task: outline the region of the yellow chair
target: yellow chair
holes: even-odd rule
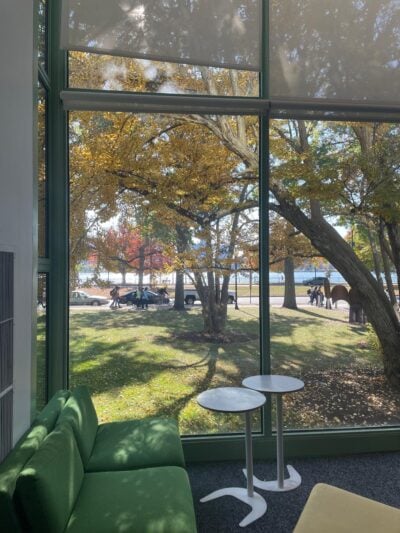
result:
[[[332,486],[324,484],[318,484],[313,488],[293,533],[400,533],[400,509],[395,508]]]

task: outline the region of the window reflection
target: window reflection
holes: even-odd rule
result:
[[[39,65],[47,72],[47,0],[39,0],[38,5],[38,57]]]
[[[47,117],[47,96],[46,91],[39,83],[38,96],[38,251],[39,257],[47,257],[47,152],[46,147],[47,131],[46,127]]]
[[[37,326],[36,349],[37,364],[36,369],[37,380],[36,387],[36,407],[38,411],[43,408],[47,401],[47,308],[47,274],[42,273],[38,274],[37,299]]]

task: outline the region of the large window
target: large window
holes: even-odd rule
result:
[[[206,388],[240,384],[245,376],[260,372],[258,304],[258,121],[255,117],[176,115],[136,115],[117,113],[74,112],[70,114],[70,290],[70,382],[72,386],[85,383],[92,389],[97,409],[102,420],[136,418],[152,415],[168,415],[178,418],[182,434],[228,433],[242,430],[241,418],[206,413],[196,404],[196,396]],[[112,306],[111,289],[119,285],[119,305]],[[223,131],[231,133],[231,145],[224,144],[219,137]],[[147,287],[150,291],[147,300],[141,291]]]
[[[60,89],[64,110],[69,112],[69,176],[52,196],[52,212],[64,237],[67,190],[69,186],[69,385],[87,384],[92,392],[102,421],[168,413],[178,418],[184,435],[235,433],[243,426],[238,420],[200,411],[195,401],[197,392],[219,385],[239,385],[243,377],[263,371],[298,376],[306,382],[304,391],[285,397],[286,429],[295,431],[338,430],[319,435],[328,445],[333,434],[354,448],[378,427],[398,425],[400,373],[399,312],[400,241],[399,126],[399,3],[391,0],[335,2],[222,0],[205,11],[203,0],[134,4],[125,2],[62,0],[61,45],[68,53],[68,83]],[[269,440],[274,429],[273,405],[268,401],[256,429]],[[58,332],[67,333],[66,302],[52,300]],[[54,121],[59,153],[66,144],[63,117]],[[57,260],[66,251],[56,244],[48,268],[52,273],[63,270]],[[67,342],[61,341],[63,361],[56,370],[59,387],[65,378]],[[43,109],[48,88],[43,82],[40,96]],[[147,287],[154,295],[146,302],[141,291]],[[110,292],[118,285],[120,302]],[[41,226],[45,236],[45,202]],[[350,431],[370,427],[371,432]]]

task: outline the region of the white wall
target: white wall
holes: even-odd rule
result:
[[[14,369],[14,443],[30,424],[31,388],[32,314],[33,274],[33,126],[33,44],[33,0],[0,0],[0,249],[15,252],[15,293]]]

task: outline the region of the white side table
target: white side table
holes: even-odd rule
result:
[[[295,469],[290,465],[286,465],[289,473],[289,478],[284,479],[284,463],[283,440],[283,431],[282,398],[283,394],[299,391],[304,388],[304,384],[301,380],[291,377],[279,375],[256,375],[244,379],[242,383],[244,386],[257,391],[276,395],[276,421],[277,443],[277,480],[269,481],[262,481],[253,475],[254,486],[265,490],[282,492],[292,490],[298,487],[301,483],[301,477]],[[245,471],[245,475],[249,477],[251,471]]]
[[[218,412],[241,413],[245,413],[246,431],[245,435],[246,453],[246,469],[250,474],[247,478],[247,489],[240,487],[230,487],[217,490],[202,498],[200,501],[205,502],[227,495],[235,497],[251,506],[252,510],[240,523],[239,526],[244,527],[248,525],[264,515],[267,509],[267,504],[262,496],[254,492],[253,481],[253,460],[252,445],[251,422],[251,412],[263,406],[266,400],[264,395],[248,389],[239,387],[219,387],[221,388],[210,389],[200,394],[197,398],[199,405],[207,409]]]

